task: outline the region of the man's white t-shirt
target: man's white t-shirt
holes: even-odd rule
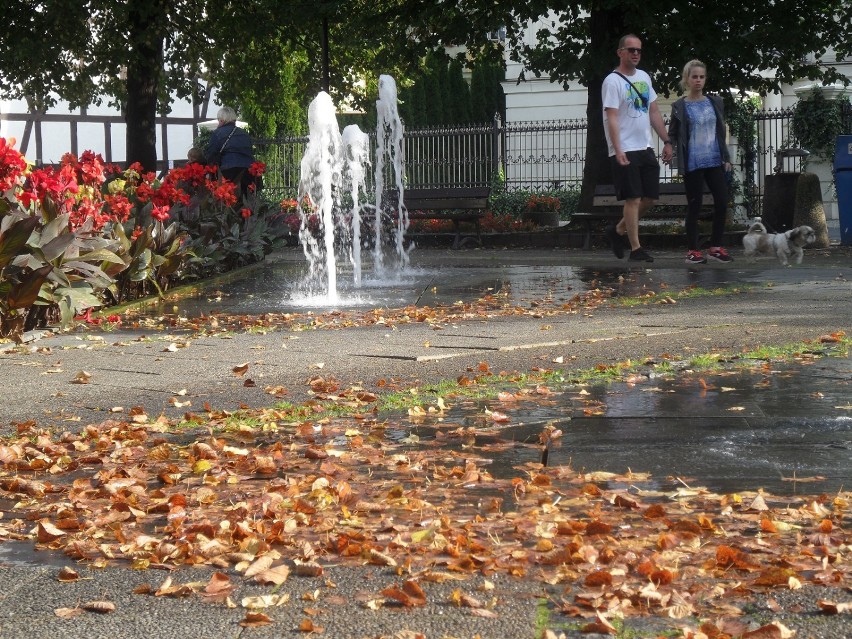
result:
[[[653,145],[649,113],[649,107],[656,99],[650,76],[637,68],[632,76],[626,76],[634,86],[612,72],[604,79],[602,90],[604,129],[609,156],[615,155],[607,122],[606,108],[618,109],[621,150],[625,152],[645,150]]]

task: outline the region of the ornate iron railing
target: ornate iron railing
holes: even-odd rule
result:
[[[579,186],[582,180],[586,147],[587,120],[583,119],[522,122],[504,124],[496,117],[493,122],[467,126],[414,129],[405,131],[403,156],[405,186],[422,188],[452,186],[488,186],[493,184],[496,176],[500,174],[508,190],[546,190]],[[789,131],[793,109],[762,110],[755,115],[756,143],[753,149],[742,149],[738,157],[743,192],[749,194],[749,215],[759,214],[763,188],[763,176],[771,174],[776,164],[778,151],[789,146]],[[258,157],[267,163],[266,189],[277,195],[295,197],[298,187],[301,157],[308,137],[289,137],[257,141]],[[783,171],[801,171],[802,157],[790,157],[783,160]],[[661,179],[668,182],[673,179],[670,167],[663,166]],[[375,133],[370,133],[371,157],[375,157]],[[393,177],[389,172],[385,177],[385,184],[393,183]],[[372,188],[373,175],[368,175],[368,188]]]

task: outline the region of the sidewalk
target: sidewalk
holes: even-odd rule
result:
[[[665,354],[682,357],[713,351],[733,352],[758,346],[795,342],[850,328],[852,315],[852,250],[843,248],[808,251],[803,266],[783,267],[770,258],[748,263],[742,258],[731,264],[685,265],[681,253],[659,254],[650,269],[614,259],[609,252],[512,250],[490,251],[425,250],[412,252],[412,266],[427,274],[384,307],[427,306],[468,302],[506,289],[519,314],[487,317],[472,313],[436,330],[429,322],[383,323],[340,329],[214,332],[208,319],[199,324],[206,334],[197,335],[171,312],[148,327],[77,331],[36,340],[21,348],[0,344],[0,369],[9,399],[0,406],[0,428],[34,418],[42,427],[104,419],[140,406],[150,416],[178,417],[189,411],[202,411],[205,404],[221,410],[266,406],[274,402],[266,387],[286,387],[285,399],[296,403],[309,397],[308,379],[315,376],[334,377],[343,387],[357,383],[372,391],[381,379],[424,384],[457,376],[484,361],[494,370],[526,370],[563,356],[566,368],[580,368]],[[278,324],[284,312],[300,312],[286,306],[283,276],[304,263],[299,249],[288,249],[245,275],[252,293],[227,297],[228,286],[240,288],[239,281],[202,292],[193,313],[276,314]],[[698,297],[673,304],[609,305],[561,313],[557,309],[585,290],[613,287],[618,295],[629,297],[691,288],[747,287],[747,293]],[[249,364],[243,376],[234,375],[233,368]],[[329,324],[340,319],[326,316],[323,321]]]
[[[0,428],[11,433],[15,423],[35,419],[39,427],[75,431],[88,423],[125,418],[132,407],[140,407],[150,416],[180,417],[189,411],[269,406],[277,400],[265,388],[286,387],[285,400],[297,403],[309,397],[308,379],[317,375],[377,391],[381,380],[425,384],[463,375],[485,361],[492,371],[553,368],[558,357],[568,370],[666,355],[674,358],[791,343],[852,328],[852,250],[807,250],[803,266],[786,268],[767,258],[749,264],[735,251],[732,265],[686,266],[681,252],[655,253],[655,263],[634,267],[602,251],[547,250],[414,251],[411,263],[426,275],[396,292],[401,306],[423,307],[469,301],[504,290],[517,314],[486,317],[473,311],[443,323],[388,321],[353,327],[293,331],[277,330],[197,334],[170,316],[139,328],[75,332],[36,339],[22,348],[0,343],[0,368],[6,399],[0,406]],[[494,591],[478,591],[485,579],[479,575],[466,582],[427,583],[428,605],[421,608],[369,610],[362,604],[381,590],[402,581],[392,568],[327,566],[323,577],[290,577],[276,593],[291,595],[287,605],[267,610],[275,623],[261,628],[240,628],[246,610],[203,603],[198,596],[183,598],[131,594],[139,584],[158,586],[170,575],[175,583],[209,580],[212,568],[186,568],[171,572],[110,567],[99,570],[44,551],[32,552],[32,541],[0,543],[0,572],[7,585],[0,597],[0,639],[19,639],[37,634],[57,638],[187,639],[215,637],[303,637],[298,625],[308,616],[325,629],[321,636],[337,639],[416,636],[398,634],[408,630],[433,638],[533,639],[535,628],[571,621],[552,611],[551,623],[540,621],[548,597],[554,604],[574,598],[569,588],[495,574],[489,577]],[[300,250],[283,250],[266,264],[245,273],[255,297],[230,296],[228,284],[201,293],[193,308],[246,314],[246,306],[280,317],[287,310],[280,298],[281,277],[301,265]],[[785,612],[775,614],[763,596],[745,619],[756,624],[775,617],[800,630],[798,637],[849,637],[848,617],[812,615],[818,599],[849,601],[848,589],[830,588],[772,594]],[[633,306],[608,304],[580,309],[570,306],[574,295],[612,286],[622,296],[637,297],[650,291],[675,293],[691,285],[706,288],[741,287],[744,292]],[[498,597],[498,619],[482,618],[450,603],[456,588],[483,599]],[[116,603],[116,612],[61,619],[53,611],[97,599]],[[651,618],[629,620],[637,635],[652,637],[672,626]],[[74,566],[86,579],[65,585],[55,579],[61,566]],[[232,598],[271,593],[270,589],[242,583]],[[649,419],[682,418],[683,406],[670,404],[671,414],[656,413]],[[13,504],[4,502],[5,518],[14,518]],[[249,364],[242,377],[232,370]],[[75,383],[84,370],[87,383]],[[340,315],[322,318],[343,323]],[[570,637],[595,636],[568,631]],[[188,300],[172,304],[188,308]]]

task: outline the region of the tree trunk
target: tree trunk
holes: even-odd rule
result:
[[[127,71],[127,103],[125,111],[126,133],[126,159],[128,164],[139,162],[146,171],[157,171],[157,149],[156,120],[160,79],[163,72],[164,39],[161,33],[164,9],[161,0],[149,3],[131,3],[128,25],[131,48]]]
[[[624,9],[619,8],[605,10],[593,3],[590,18],[590,31],[589,52],[591,59],[599,62],[588,78],[586,154],[579,206],[579,210],[591,210],[595,187],[599,184],[611,184],[612,179],[611,169],[603,126],[602,99],[601,90],[604,77],[616,66],[616,51],[618,40],[626,33]]]

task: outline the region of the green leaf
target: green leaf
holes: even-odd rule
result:
[[[64,254],[67,248],[73,244],[76,238],[74,233],[68,232],[55,237],[41,247],[41,251],[44,257],[45,261],[52,262]],[[44,239],[44,234],[41,238]]]
[[[70,214],[62,214],[54,219],[42,230],[41,237],[41,246],[44,247],[61,234],[67,231],[70,217]]]
[[[10,262],[22,252],[21,250],[26,244],[32,233],[41,221],[36,217],[28,217],[16,223],[9,229],[0,236],[0,269],[4,268]]]
[[[7,298],[7,306],[11,309],[18,309],[30,307],[38,297],[42,284],[47,280],[48,276],[53,269],[52,265],[47,265],[28,273],[23,281],[12,286]]]

